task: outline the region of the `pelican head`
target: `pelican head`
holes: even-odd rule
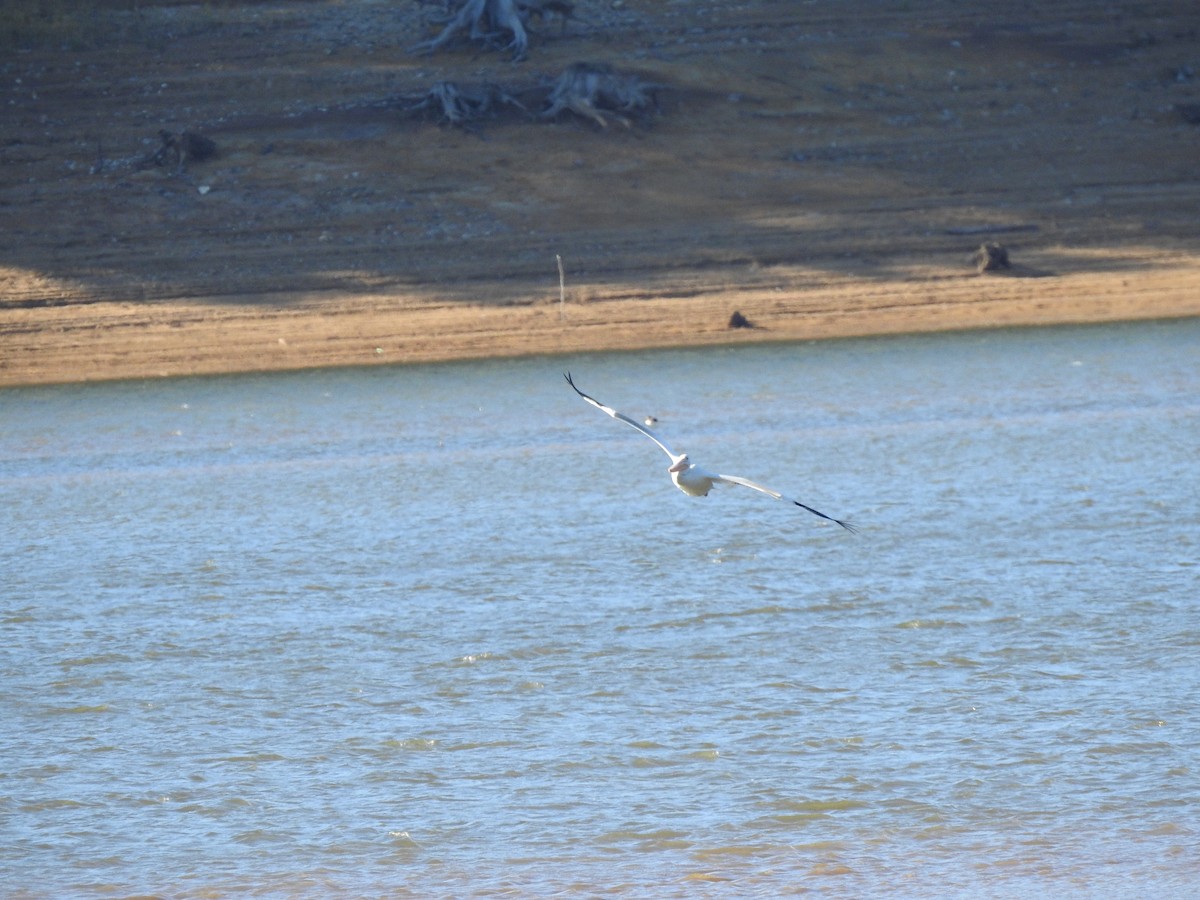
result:
[[[673,464],[669,467],[668,472],[673,473],[679,473],[689,468],[691,464],[686,453],[675,457],[672,453]]]

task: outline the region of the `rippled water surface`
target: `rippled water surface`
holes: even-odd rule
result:
[[[1200,886],[1200,628],[1197,557],[1200,540],[1200,322],[1131,325],[0,391],[0,722],[0,871],[7,895],[547,896],[564,894],[645,897],[828,895],[1167,896]],[[784,503],[732,486],[695,500],[673,489],[655,445],[579,400],[560,377],[568,366],[583,389],[630,414],[658,416],[663,438],[706,466],[759,480],[862,527],[856,536]]]

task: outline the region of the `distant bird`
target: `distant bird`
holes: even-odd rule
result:
[[[655,416],[651,415],[647,415],[643,420],[644,424],[649,427],[657,424],[658,420]]]
[[[579,389],[568,372],[564,377],[573,390],[587,402],[613,418],[626,423],[648,437],[671,458],[672,463],[668,470],[676,487],[689,496],[706,496],[714,485],[720,483],[738,485],[763,493],[773,498],[793,504],[815,515],[833,522],[854,534],[858,529],[849,522],[836,519],[798,501],[787,497],[771,489],[741,477],[711,473],[690,462],[688,454],[676,454],[648,428],[629,417],[599,402]]]

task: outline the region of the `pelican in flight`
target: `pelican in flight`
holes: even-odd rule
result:
[[[707,471],[691,462],[687,454],[676,454],[648,428],[629,417],[601,403],[579,389],[568,372],[564,377],[573,390],[586,401],[611,417],[629,425],[649,438],[670,457],[672,463],[668,469],[672,480],[678,489],[690,496],[706,496],[714,485],[719,483],[743,486],[799,507],[817,516],[835,523],[852,533],[857,531],[855,526],[845,521],[836,519],[798,501],[785,496],[771,489],[739,476],[716,474]]]

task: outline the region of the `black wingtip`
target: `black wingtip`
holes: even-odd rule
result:
[[[817,516],[835,523],[842,527],[853,534],[858,534],[858,527],[855,525],[846,521],[836,519],[798,501],[792,500],[795,505],[810,512]]]

